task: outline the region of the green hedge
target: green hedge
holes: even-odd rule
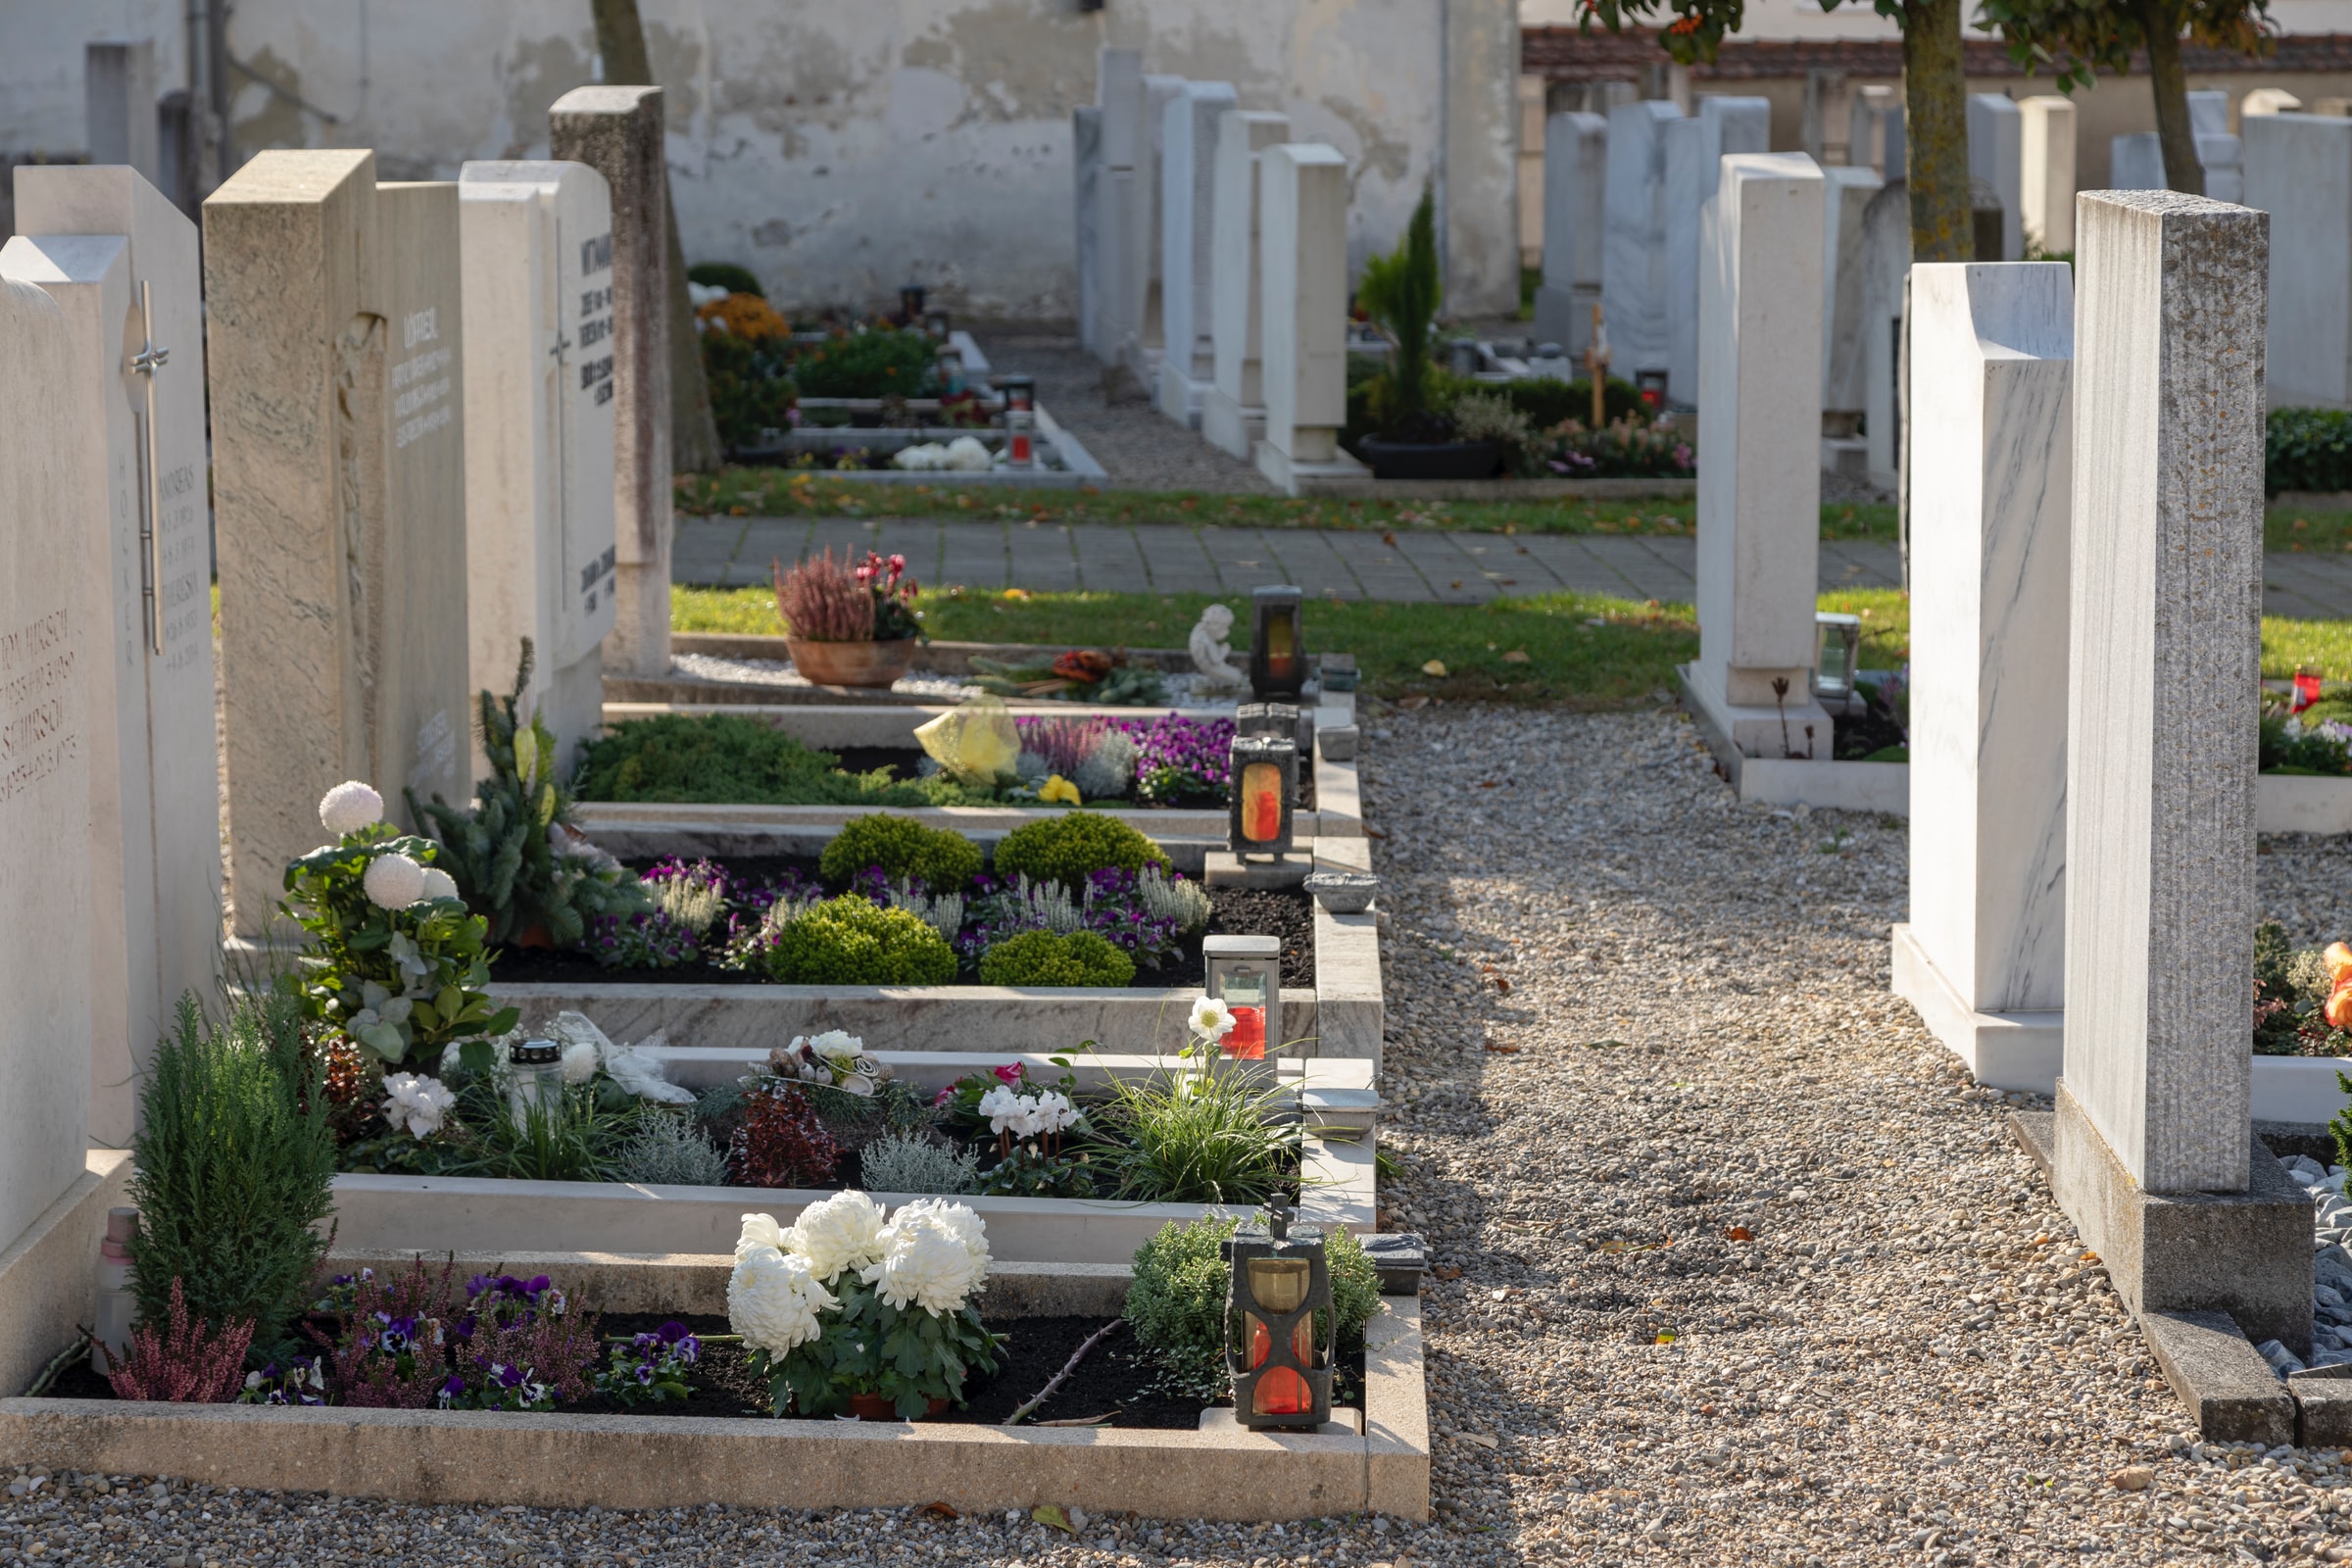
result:
[[[808,748],[795,738],[755,719],[731,714],[693,715],[668,714],[618,723],[588,749],[575,791],[584,801],[766,805],[908,806],[980,804],[994,799],[988,792],[971,790],[943,777],[896,782],[883,769],[860,775],[840,770],[836,754]]]
[[[2282,491],[2333,493],[2352,491],[2352,411],[2285,407],[2272,412],[2268,417],[2266,449],[2266,492],[2274,496]]]

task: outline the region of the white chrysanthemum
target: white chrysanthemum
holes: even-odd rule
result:
[[[750,1252],[761,1248],[783,1250],[785,1247],[785,1231],[770,1213],[743,1214],[735,1255],[739,1261]]]
[[[808,1258],[760,1246],[740,1256],[727,1284],[729,1325],[752,1347],[779,1356],[817,1338],[821,1332],[818,1313],[838,1307],[838,1299],[819,1283]]]
[[[594,1043],[581,1042],[566,1046],[560,1059],[564,1083],[571,1085],[584,1084],[594,1077],[601,1064],[601,1053]]]
[[[852,1061],[863,1052],[862,1039],[844,1030],[834,1029],[808,1038],[806,1043],[817,1055],[831,1062],[846,1063]]]
[[[804,1208],[796,1224],[784,1233],[784,1250],[808,1258],[818,1281],[830,1284],[845,1268],[863,1267],[881,1257],[885,1211],[863,1193],[850,1189]]]
[[[992,1261],[984,1221],[969,1205],[932,1197],[901,1206],[895,1218],[903,1223],[912,1214],[923,1216],[927,1222],[937,1224],[956,1236],[965,1249],[972,1272],[972,1290],[982,1289]]]
[[[453,878],[446,872],[435,867],[427,866],[423,873],[423,899],[455,899],[460,897],[459,889]]]
[[[397,1073],[385,1077],[384,1084],[388,1097],[382,1109],[388,1122],[420,1141],[441,1129],[456,1097],[438,1079],[410,1073]]]
[[[341,838],[383,820],[383,802],[379,793],[364,782],[353,780],[338,784],[322,797],[318,808],[320,820],[327,831]]]
[[[414,858],[402,854],[393,853],[376,857],[369,863],[364,875],[364,888],[371,902],[388,910],[401,910],[417,902],[423,895],[425,884],[425,868]]]
[[[979,1272],[962,1238],[934,1212],[909,1205],[881,1234],[882,1257],[862,1270],[860,1276],[889,1304],[902,1310],[911,1305],[936,1314],[959,1309],[979,1280]]]
[[[1237,1021],[1230,1006],[1221,999],[1209,997],[1204,995],[1194,1004],[1189,1020],[1190,1026],[1194,1033],[1212,1043],[1219,1041],[1234,1028]]]

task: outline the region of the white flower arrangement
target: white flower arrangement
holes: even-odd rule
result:
[[[337,785],[326,793],[319,802],[318,810],[322,826],[339,839],[383,820],[383,802],[379,793],[364,782],[351,780]]]
[[[449,1110],[455,1103],[456,1096],[437,1078],[405,1072],[388,1075],[383,1082],[388,1096],[383,1107],[385,1118],[397,1129],[406,1131],[415,1139],[420,1141],[441,1130]]]
[[[989,1091],[979,1102],[978,1112],[989,1119],[992,1132],[1021,1138],[1055,1135],[1079,1122],[1082,1114],[1066,1097],[1055,1091],[1044,1091],[1035,1095],[1019,1095],[1007,1085]]]
[[[837,1029],[810,1036],[796,1036],[785,1049],[773,1054],[772,1063],[780,1076],[835,1087],[857,1096],[871,1097],[881,1082],[893,1075],[889,1067],[865,1050],[861,1038]]]
[[[844,1270],[864,1267],[881,1258],[885,1211],[864,1193],[847,1189],[805,1208],[796,1224],[784,1233],[783,1250],[808,1259],[819,1281],[829,1286]]]
[[[931,1203],[911,1203],[901,1208],[893,1221],[878,1234],[883,1255],[860,1271],[860,1277],[888,1304],[902,1311],[912,1305],[935,1314],[956,1313],[984,1282],[987,1268],[984,1234],[977,1258],[966,1239],[966,1228]],[[970,1218],[971,1229],[982,1227],[975,1213],[962,1205],[952,1205]]]
[[[373,858],[363,876],[363,887],[369,900],[384,909],[395,911],[407,908],[424,897],[426,867],[409,856],[395,852]]]
[[[809,1259],[769,1245],[752,1245],[738,1243],[738,1260],[729,1280],[727,1296],[729,1324],[753,1348],[779,1357],[818,1338],[823,1329],[818,1314],[837,1308],[840,1302],[817,1279]],[[773,1230],[772,1216],[746,1216],[765,1220]]]

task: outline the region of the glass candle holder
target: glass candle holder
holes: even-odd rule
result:
[[[1228,1059],[1264,1060],[1269,1051],[1281,1049],[1280,939],[1271,936],[1217,934],[1203,938],[1204,994],[1225,1003],[1234,1014],[1235,1024],[1221,1042],[1221,1054]]]
[[[1306,1257],[1252,1257],[1246,1264],[1250,1298],[1270,1312],[1287,1315],[1298,1311],[1304,1301],[1311,1282],[1311,1263]],[[1313,1394],[1302,1375],[1287,1365],[1263,1370],[1252,1385],[1251,1410],[1259,1415],[1298,1415],[1313,1410]],[[1254,1313],[1245,1313],[1250,1342],[1249,1365],[1253,1372],[1265,1367],[1273,1349],[1273,1338],[1264,1320]],[[1312,1317],[1301,1317],[1291,1330],[1291,1355],[1300,1366],[1312,1367],[1315,1363]]]
[[[1253,692],[1261,699],[1276,695],[1298,696],[1305,684],[1306,664],[1302,632],[1302,591],[1294,585],[1256,587],[1251,593],[1252,633],[1250,657],[1250,670]]]
[[[513,1119],[518,1126],[527,1122],[534,1111],[545,1118],[561,1111],[564,1086],[561,1046],[553,1040],[525,1040],[509,1047],[509,1100]]]

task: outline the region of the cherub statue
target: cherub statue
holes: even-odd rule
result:
[[[1211,604],[1204,609],[1199,622],[1191,632],[1188,646],[1201,684],[1210,688],[1239,688],[1247,684],[1247,675],[1232,665],[1229,639],[1234,620],[1234,611],[1222,604]]]

